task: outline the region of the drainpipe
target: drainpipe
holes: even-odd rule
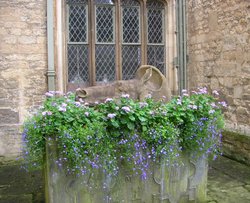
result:
[[[48,62],[47,78],[48,80],[48,91],[55,91],[55,77],[54,60],[54,39],[53,20],[53,14],[54,16],[53,7],[53,0],[47,0],[47,44]]]
[[[178,68],[179,92],[180,94],[182,89],[186,89],[187,87],[186,68],[187,70],[187,46],[186,31],[187,33],[186,26],[186,0],[176,0],[176,9],[177,37],[177,54],[176,67]]]

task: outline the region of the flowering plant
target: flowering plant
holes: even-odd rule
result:
[[[65,169],[68,173],[86,174],[91,172],[95,169],[102,170],[111,175],[116,175],[119,171],[124,162],[133,171],[135,175],[140,175],[145,180],[151,163],[162,161],[168,165],[178,163],[178,158],[181,152],[184,150],[198,156],[204,154],[212,154],[216,156],[219,152],[220,144],[220,132],[223,126],[223,117],[221,108],[225,103],[217,101],[217,98],[207,94],[206,88],[200,88],[198,92],[194,92],[189,96],[184,89],[182,96],[174,97],[171,101],[167,103],[162,100],[157,102],[148,97],[143,101],[137,101],[129,98],[129,95],[125,94],[118,99],[107,98],[105,102],[96,104],[90,107],[88,103],[75,101],[75,94],[60,95],[58,92],[50,92],[46,93],[47,98],[42,106],[37,113],[27,120],[24,124],[23,134],[24,144],[24,156],[30,168],[43,166],[46,144],[46,140],[51,139],[55,139],[58,147],[59,157],[56,161],[59,166],[63,165]],[[215,91],[212,93],[216,96],[218,93]]]

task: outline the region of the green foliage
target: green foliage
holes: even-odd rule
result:
[[[75,102],[75,94],[60,95],[56,92],[50,92],[46,93],[47,98],[42,106],[35,115],[28,119],[24,124],[23,136],[24,142],[24,156],[29,164],[29,168],[42,166],[45,153],[46,140],[51,139],[56,140],[58,146],[59,156],[57,161],[58,165],[64,165],[68,172],[85,174],[99,168],[111,174],[118,174],[121,163],[126,162],[136,174],[141,174],[145,179],[145,173],[149,167],[148,162],[149,159],[155,162],[163,159],[169,164],[176,162],[181,151],[186,150],[197,156],[204,154],[219,153],[220,141],[220,130],[223,126],[223,116],[220,108],[226,103],[216,101],[218,99],[206,93],[206,89],[202,88],[198,92],[194,92],[189,96],[185,90],[182,96],[173,98],[170,102],[166,103],[162,101],[156,102],[149,98],[142,101],[137,101],[129,98],[129,95],[122,95],[120,99],[115,99],[107,98],[105,102],[91,107],[87,104],[83,102]]]

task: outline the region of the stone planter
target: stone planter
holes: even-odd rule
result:
[[[152,169],[152,175],[146,180],[141,180],[140,177],[136,178],[133,177],[124,169],[117,177],[111,178],[102,173],[97,173],[87,177],[77,177],[66,175],[62,169],[54,162],[58,158],[55,141],[52,140],[47,142],[46,159],[46,202],[49,203],[129,203],[167,203],[206,202],[207,168],[207,160],[203,158],[199,159],[194,162],[190,160],[187,156],[182,155],[183,165],[176,167],[167,167],[163,165],[155,165]]]

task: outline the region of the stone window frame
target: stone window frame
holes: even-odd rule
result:
[[[66,8],[66,4],[65,0],[56,0],[54,6],[55,4],[55,40],[55,55],[56,79],[56,85],[58,90],[65,92],[78,88],[80,86],[68,87],[67,76],[67,24],[65,23],[67,18]],[[165,50],[165,75],[168,80],[168,84],[173,92],[171,93],[176,93],[178,89],[177,80],[177,71],[174,65],[174,59],[176,56],[176,29],[175,4],[175,0],[158,0],[164,4],[165,8],[165,14],[164,12],[165,20],[164,24],[165,30],[164,38]],[[141,65],[147,64],[147,59],[146,54],[147,47],[146,43],[147,35],[141,33],[142,54]],[[116,80],[122,79],[121,63],[117,63],[116,67],[118,71],[116,71]],[[140,16],[141,23],[143,24],[141,30],[145,29],[145,23],[147,18],[143,15]],[[147,0],[139,0],[141,5],[141,9],[144,9],[144,14],[146,10],[146,4]],[[117,50],[122,44],[121,40],[115,44]],[[94,7],[94,0],[89,0],[90,6]],[[92,80],[91,79],[90,86],[99,84]],[[120,39],[123,39],[119,30],[115,34],[120,35]],[[90,56],[90,61],[94,61],[93,53],[91,58]],[[115,0],[118,2],[115,6],[120,5],[120,0]],[[116,55],[116,61],[120,61],[119,60]],[[121,22],[116,23],[116,27]],[[91,43],[95,45],[95,40]],[[122,13],[119,13],[115,15],[119,15]],[[119,11],[121,12],[121,6]],[[145,18],[143,20],[141,18]],[[91,19],[94,20],[94,18]],[[92,76],[89,77],[92,78]]]

